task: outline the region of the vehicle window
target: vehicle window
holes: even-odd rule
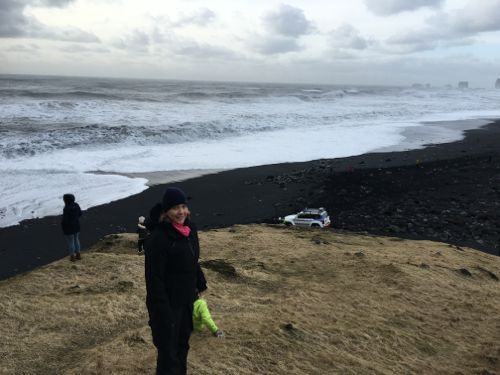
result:
[[[297,217],[299,218],[306,219],[310,219],[314,216],[310,214],[302,214]]]

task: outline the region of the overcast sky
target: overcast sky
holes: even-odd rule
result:
[[[387,84],[406,85],[418,82],[438,86],[448,84],[456,85],[459,80],[468,80],[473,87],[492,87],[500,74],[500,0],[353,0],[347,1],[291,0],[287,1],[253,0],[0,0],[0,73],[209,80],[331,83],[346,84]]]

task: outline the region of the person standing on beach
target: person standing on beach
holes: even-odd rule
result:
[[[189,339],[193,329],[192,315],[194,302],[197,297],[196,291],[202,292],[207,289],[205,277],[199,263],[200,248],[196,226],[190,221],[186,195],[178,188],[170,187],[166,189],[161,205],[157,204],[151,211],[147,226],[151,233],[144,242],[145,256],[146,303],[149,315],[149,324],[151,328],[154,344],[157,349],[157,366],[156,375],[187,374],[187,359],[189,348]]]
[[[147,237],[148,233],[147,229],[145,225],[145,217],[141,215],[138,219],[138,223],[136,233],[137,231],[138,237],[138,250],[137,250],[139,255],[143,253],[143,249],[145,238]]]
[[[72,194],[64,194],[63,199],[65,205],[63,211],[61,226],[66,240],[67,241],[70,259],[73,262],[81,259],[80,250],[79,234],[80,230],[80,224],[79,219],[82,214],[80,207],[75,201],[75,196]]]

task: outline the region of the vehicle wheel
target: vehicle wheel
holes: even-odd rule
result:
[[[310,226],[313,228],[319,228],[320,226],[321,225],[315,223]]]
[[[290,226],[293,225],[289,222],[288,222],[283,223],[287,226]]]

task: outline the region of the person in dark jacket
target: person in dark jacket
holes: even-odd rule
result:
[[[152,332],[153,342],[157,349],[157,375],[186,374],[187,370],[187,358],[189,347],[189,339],[193,329],[192,314],[197,290],[202,292],[207,289],[206,280],[199,264],[200,249],[196,226],[189,219],[189,213],[186,196],[180,189],[170,187],[166,190],[161,204],[157,204],[151,211],[149,220],[146,221],[146,226],[151,233],[144,242],[145,256],[146,303],[149,315],[149,323]]]
[[[68,245],[70,260],[73,262],[81,259],[79,238],[80,228],[80,224],[79,219],[82,214],[80,207],[75,201],[75,196],[72,194],[64,194],[63,199],[65,205],[63,211],[61,226]]]

